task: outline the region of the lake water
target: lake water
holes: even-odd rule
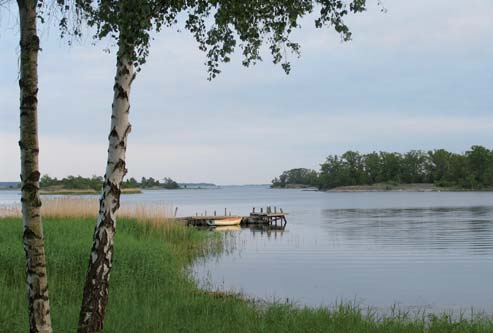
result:
[[[337,301],[349,301],[384,309],[394,305],[407,309],[419,308],[434,311],[473,308],[493,312],[493,282],[493,192],[430,192],[342,193],[270,189],[264,186],[231,187],[206,190],[150,191],[140,195],[126,195],[122,197],[122,203],[161,203],[178,207],[178,215],[190,215],[205,211],[222,213],[226,207],[234,215],[247,215],[253,207],[277,206],[289,213],[285,231],[264,231],[247,228],[223,234],[231,246],[221,255],[200,260],[191,269],[202,287],[240,291],[249,296],[271,300],[288,301],[303,305],[332,305]],[[0,191],[0,204],[10,204],[18,200],[18,192]]]

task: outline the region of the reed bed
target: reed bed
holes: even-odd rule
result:
[[[94,198],[67,196],[52,198],[42,198],[42,216],[46,218],[76,218],[83,219],[96,218],[99,210],[99,200]],[[164,204],[139,204],[125,205],[121,206],[117,213],[118,217],[144,220],[157,225],[173,220],[174,216],[172,207]],[[21,217],[22,212],[20,204],[7,205],[0,206],[0,217]]]
[[[12,205],[4,205],[0,206],[0,218],[5,217],[19,217],[21,216],[21,212],[20,205],[16,204]]]
[[[184,223],[177,221],[174,217],[173,207],[165,204],[148,204],[130,204],[122,205],[117,213],[117,233],[120,229],[118,221],[126,221],[124,228],[130,228],[136,237],[151,237],[163,239],[174,239],[170,244],[177,244],[177,242],[188,242],[195,258],[201,257],[207,254],[217,254],[222,251],[222,243],[217,241],[200,243],[194,242],[190,242],[192,237],[197,237],[196,233],[190,232],[190,229]],[[73,196],[61,196],[63,197],[47,198],[42,199],[42,209],[41,213],[44,221],[51,220],[82,220],[89,224],[95,225],[99,209],[99,202],[98,198],[92,198]],[[0,218],[22,218],[22,213],[20,204],[0,206]]]

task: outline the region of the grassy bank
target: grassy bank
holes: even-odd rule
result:
[[[105,332],[335,332],[396,333],[403,332],[456,333],[493,332],[493,322],[486,318],[451,319],[446,316],[433,317],[398,314],[384,318],[373,315],[365,315],[355,307],[341,306],[333,310],[325,309],[298,308],[288,305],[268,305],[245,300],[239,297],[223,293],[212,293],[199,290],[186,274],[185,269],[196,257],[211,251],[217,251],[218,240],[209,233],[154,219],[127,218],[119,220],[115,243],[115,254]],[[45,218],[45,230],[53,324],[55,332],[74,332],[76,327],[84,277],[94,222],[93,217],[77,218],[56,216]],[[24,256],[21,239],[22,223],[18,217],[0,218],[0,332],[27,332],[27,318],[24,279]]]

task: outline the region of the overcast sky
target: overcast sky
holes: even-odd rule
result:
[[[222,66],[223,73],[212,82],[206,80],[205,58],[187,32],[163,31],[152,44],[148,61],[134,83],[131,98],[131,122],[133,127],[128,146],[128,177],[171,177],[180,182],[206,181],[221,184],[267,183],[284,170],[297,167],[316,168],[330,154],[338,154],[350,149],[362,152],[442,148],[461,153],[476,144],[493,147],[493,2],[489,0],[395,0],[384,2],[387,12],[382,14],[377,6],[370,6],[369,10],[348,20],[353,34],[353,41],[343,44],[333,31],[314,29],[313,18],[306,18],[294,38],[302,44],[302,58],[292,60],[292,72],[288,77],[264,55],[264,62],[252,68],[240,66],[240,57],[233,57],[232,63]],[[101,42],[94,46],[89,38],[71,47],[58,39],[57,29],[43,27],[39,68],[40,82],[39,105],[40,159],[41,173],[59,177],[70,175],[102,175],[105,167],[113,84],[115,55],[102,52],[109,42]],[[16,8],[2,9],[0,23],[0,181],[18,180],[20,168],[18,142],[18,40]]]

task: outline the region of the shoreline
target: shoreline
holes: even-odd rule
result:
[[[428,183],[418,184],[398,184],[398,185],[383,183],[367,185],[361,185],[341,186],[326,190],[323,192],[432,192],[451,191],[451,189],[443,187],[443,188]]]
[[[349,192],[347,193],[356,192],[492,192],[493,188],[475,189],[468,189],[452,187],[441,187],[431,183],[420,183],[400,184],[378,183],[377,184],[367,185],[357,185],[339,186],[334,188],[323,190],[313,187],[294,184],[286,187],[270,187],[273,189],[300,189],[304,191],[336,192]]]
[[[102,192],[91,189],[66,189],[62,188],[50,189],[43,188],[38,192],[42,195],[96,195]],[[163,188],[154,187],[150,188],[125,188],[121,190],[121,194],[141,194],[145,191],[171,191],[194,190],[220,190],[222,187],[217,187],[207,188],[203,187],[197,188],[172,188],[174,189],[167,188]],[[0,192],[19,192],[22,190],[19,188],[0,188]]]
[[[101,191],[97,191],[92,189],[41,189],[40,191],[40,195],[97,195],[101,193]],[[141,194],[143,193],[141,189],[137,188],[124,188],[126,189],[121,189],[121,194]]]

